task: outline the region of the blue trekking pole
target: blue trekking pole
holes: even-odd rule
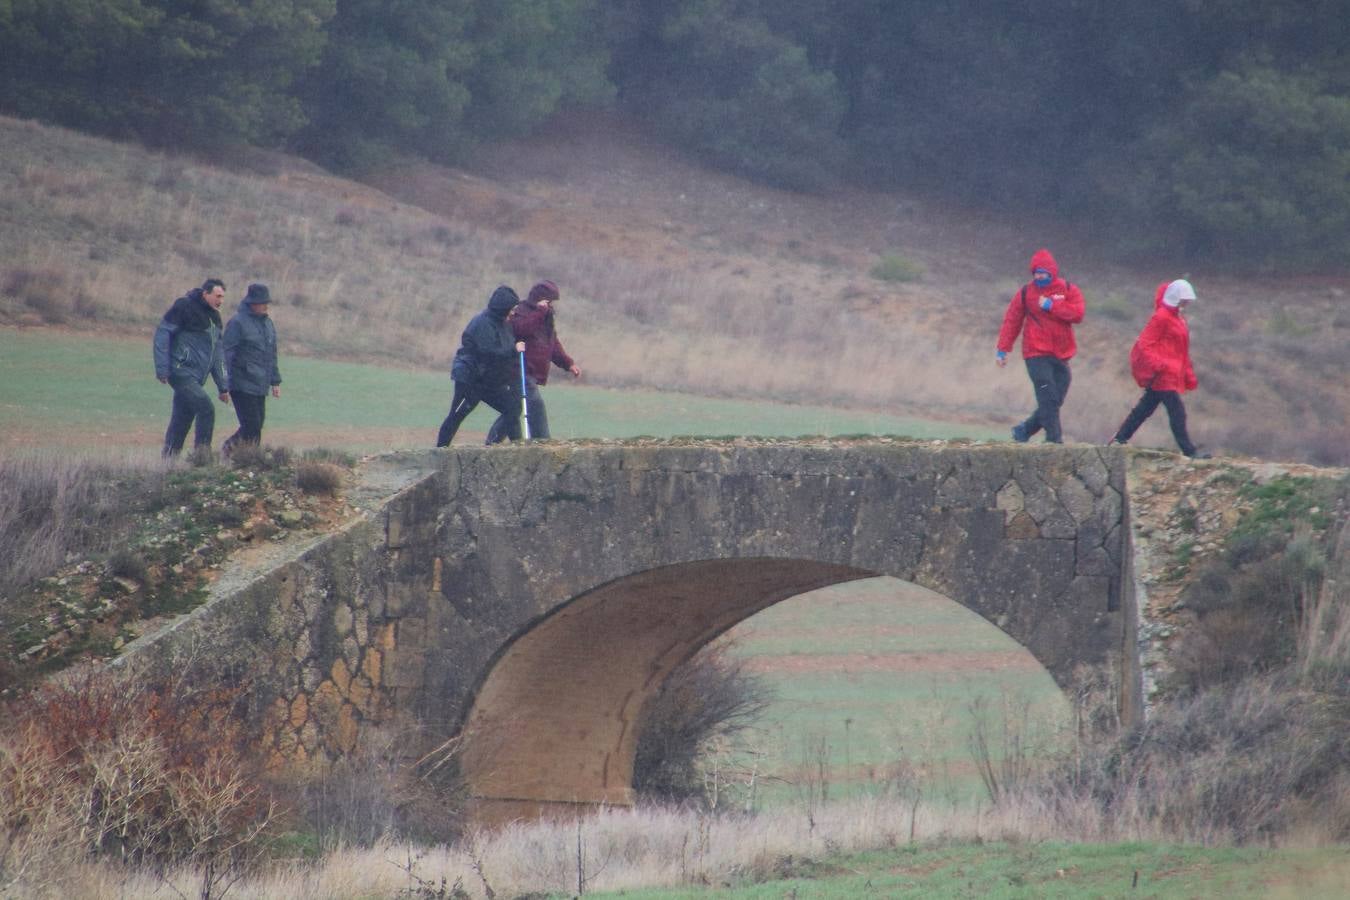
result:
[[[528,413],[525,356],[525,352],[520,350],[519,355],[521,399],[521,415],[523,427],[523,433],[524,439],[529,440],[531,437]]]

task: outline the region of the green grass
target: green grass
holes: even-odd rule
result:
[[[0,448],[29,447],[46,449],[121,446],[158,447],[169,412],[170,391],[153,378],[149,334],[141,341],[40,330],[0,329]],[[572,384],[563,376],[544,390],[554,437],[560,439],[695,435],[769,436],[891,434],[923,438],[954,437],[989,438],[1002,433],[985,428],[820,406],[728,400],[646,390],[624,391]],[[449,405],[453,385],[446,373],[282,356],[283,397],[268,402],[265,442],[299,448],[328,444],[361,451],[403,446],[430,446]],[[456,443],[464,443],[486,431],[496,413],[482,406],[471,415]],[[217,405],[216,444],[235,428],[231,409]],[[278,321],[284,347],[285,319]]]
[[[733,654],[749,663],[776,697],[736,761],[748,768],[751,753],[758,754],[756,806],[770,808],[800,803],[808,788],[801,781],[823,753],[827,761],[826,788],[833,799],[881,790],[887,773],[897,762],[912,765],[920,778],[916,786],[930,804],[961,807],[987,801],[966,744],[978,717],[993,735],[1001,735],[1006,716],[1043,752],[1058,747],[1069,711],[1067,701],[1050,676],[1021,646],[986,620],[940,595],[894,579],[878,578],[837,585],[785,600],[732,629]],[[975,698],[984,698],[983,708],[975,711]]]
[[[1350,895],[1350,869],[1342,848],[1316,851],[1178,847],[1139,843],[1104,845],[991,843],[909,847],[811,860],[781,860],[766,881],[745,877],[741,882],[702,889],[632,890],[587,894],[595,898],[622,897],[631,900],[692,900],[713,895],[730,900],[777,900],[781,898],[843,900],[865,897],[962,898],[1090,898],[1113,897],[1170,898],[1224,897],[1228,899],[1273,897],[1336,898]]]

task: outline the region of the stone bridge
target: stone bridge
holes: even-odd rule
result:
[[[459,733],[461,767],[480,817],[487,821],[594,804],[628,804],[641,709],[671,671],[728,628],[780,600],[838,582],[885,575],[933,589],[983,616],[1025,646],[1065,689],[1086,671],[1114,682],[1126,720],[1138,719],[1141,710],[1123,455],[1111,449],[875,441],[544,444],[421,454],[419,475],[363,518],[246,584],[232,585],[162,640],[229,655],[255,678],[277,761],[332,760],[378,734],[397,734],[401,750],[412,757]]]

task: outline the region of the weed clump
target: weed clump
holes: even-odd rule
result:
[[[634,763],[633,787],[640,797],[650,801],[707,803],[710,799],[700,760],[716,739],[729,738],[752,725],[769,703],[769,688],[760,680],[744,671],[743,664],[732,659],[729,644],[724,642],[710,646],[673,672],[643,711]]]
[[[341,488],[343,477],[342,470],[331,463],[312,461],[303,461],[297,465],[295,477],[297,487],[306,494],[325,496],[335,496]]]

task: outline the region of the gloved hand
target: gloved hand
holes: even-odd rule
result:
[[[996,365],[1003,366],[1006,364],[1007,352],[999,349],[996,354]]]
[[[1046,296],[1041,298],[1039,306],[1040,305],[1041,309],[1047,311],[1051,310],[1053,303],[1052,297]]]

